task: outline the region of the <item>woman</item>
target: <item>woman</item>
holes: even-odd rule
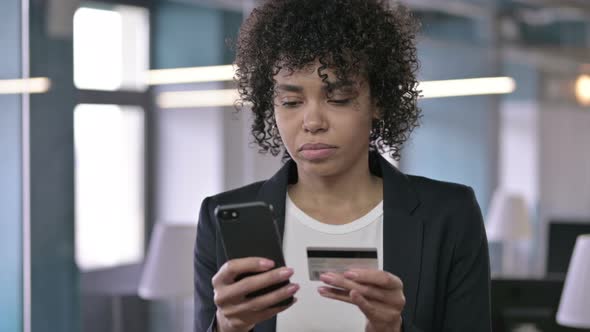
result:
[[[490,331],[488,250],[481,214],[471,187],[402,174],[378,153],[387,151],[395,159],[420,118],[416,74],[418,66],[414,38],[417,25],[404,8],[391,6],[380,0],[269,0],[253,11],[242,27],[237,47],[237,79],[242,102],[250,104],[254,114],[253,135],[259,146],[275,155],[284,150],[286,163],[271,179],[207,198],[202,204],[195,250],[195,331],[256,331]],[[274,207],[287,267],[274,269],[271,261],[255,257],[227,261],[213,215],[216,205],[262,200]],[[306,253],[309,247],[330,248],[373,248],[377,251],[378,268],[352,269],[342,273],[323,272],[318,280],[310,280]],[[271,293],[254,298],[246,298],[245,294],[288,279],[291,283]],[[297,297],[294,304],[277,308],[271,306],[291,296]],[[238,275],[251,272],[261,273],[236,281]]]

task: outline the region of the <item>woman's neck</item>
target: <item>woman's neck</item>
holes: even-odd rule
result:
[[[331,219],[331,216],[338,215],[350,215],[353,220],[369,211],[381,201],[383,196],[382,181],[379,177],[372,175],[366,162],[362,167],[358,167],[344,174],[327,177],[312,176],[303,172],[298,173],[298,182],[289,188],[289,195],[296,205],[307,213],[318,218]]]

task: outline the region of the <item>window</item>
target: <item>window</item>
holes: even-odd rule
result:
[[[80,269],[84,271],[140,262],[143,258],[147,209],[145,202],[146,136],[147,97],[145,76],[149,65],[149,18],[147,8],[108,4],[86,3],[76,11],[73,19],[74,33],[74,84],[80,91],[79,103],[74,110],[75,177],[76,213],[75,217],[76,247],[76,260]],[[129,105],[116,105],[120,102]]]
[[[146,73],[149,67],[148,45],[149,43],[148,14],[146,9],[136,7],[117,5],[108,10],[102,8],[82,7],[77,10],[74,16],[74,83],[77,88],[84,89],[113,91],[121,89],[141,91],[146,89]]]
[[[82,104],[77,106],[74,112],[75,155],[76,241],[76,259],[79,267],[84,270],[136,262],[143,258],[144,208],[144,113],[143,109],[136,107],[122,107],[115,105],[100,105]]]

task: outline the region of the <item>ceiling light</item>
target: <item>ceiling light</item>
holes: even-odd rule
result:
[[[516,88],[516,84],[513,78],[509,77],[489,77],[485,78],[460,79],[452,80],[426,81],[419,83],[418,89],[422,91],[422,98],[452,97],[461,96],[479,95],[500,94],[505,94],[513,92]]]
[[[51,86],[51,81],[47,78],[42,77],[38,78],[18,79],[0,80],[0,94],[5,94],[40,93],[44,93],[48,91]]]
[[[209,90],[187,91],[181,91],[163,92],[158,95],[156,102],[159,107],[164,109],[177,108],[188,108],[233,106],[235,102],[239,99],[239,95],[237,89],[227,89],[223,90]]]
[[[575,89],[576,98],[580,104],[586,106],[590,106],[590,75],[580,75],[580,77],[576,80]]]
[[[148,84],[151,85],[175,84],[186,83],[211,82],[218,81],[229,81],[233,80],[235,71],[232,65],[223,65],[219,66],[195,67],[151,70],[148,73]]]
[[[428,98],[450,97],[461,96],[499,94],[510,93],[514,91],[516,86],[514,79],[507,77],[492,77],[486,78],[433,81],[424,81],[419,84],[418,89],[422,90],[422,98]],[[239,95],[237,89],[225,89],[221,90],[172,91],[159,93],[156,102],[159,108],[165,109],[176,108],[222,107],[233,106],[239,99]]]

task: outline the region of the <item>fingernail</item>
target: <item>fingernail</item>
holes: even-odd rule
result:
[[[320,279],[323,281],[329,282],[333,282],[334,280],[334,276],[329,273],[325,273],[320,276]]]
[[[290,293],[295,293],[299,288],[300,287],[296,284],[294,284],[292,285],[287,288],[287,292]]]
[[[293,270],[290,268],[286,268],[288,269],[284,269],[279,272],[279,276],[282,277],[284,277],[289,276],[293,274]]]
[[[324,293],[328,292],[327,291],[326,287],[318,287],[318,291],[323,294]]]
[[[344,275],[345,277],[351,279],[355,279],[359,277],[358,273],[350,271],[348,271],[344,273]]]
[[[264,268],[269,268],[274,266],[274,261],[270,260],[263,259],[259,261],[260,266]]]

